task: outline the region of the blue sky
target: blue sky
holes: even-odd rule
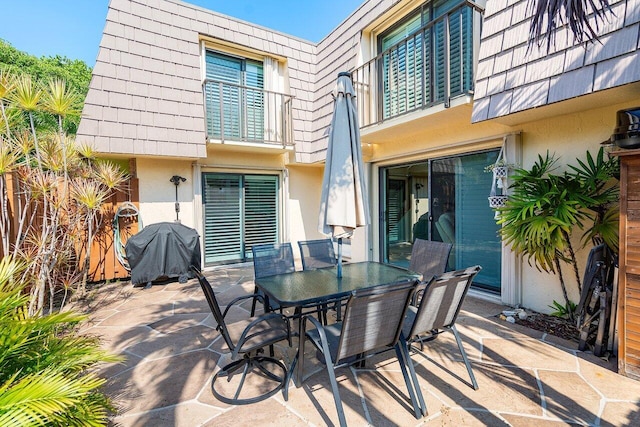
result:
[[[107,12],[108,0],[0,0],[0,8],[3,18],[0,27],[0,38],[6,40],[16,48],[36,56],[49,56],[60,55],[85,61],[90,67],[94,66]],[[190,3],[314,42],[318,42],[354,11],[365,0],[189,0]]]

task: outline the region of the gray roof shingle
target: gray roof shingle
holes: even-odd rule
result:
[[[584,46],[574,44],[571,36],[565,28],[557,30],[555,44],[548,53],[545,47],[527,46],[528,32],[531,19],[525,11],[527,0],[494,1],[489,0],[485,12],[479,55],[480,61],[476,78],[476,87],[482,89],[475,91],[472,122],[487,120],[565,100],[629,83],[640,81],[640,0],[615,0],[611,6],[615,14],[609,16],[609,21],[599,27],[600,41]],[[511,22],[507,22],[506,16],[511,16]]]

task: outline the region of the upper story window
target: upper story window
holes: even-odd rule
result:
[[[376,35],[377,56],[353,72],[354,83],[360,97],[359,106],[362,126],[373,124],[414,110],[431,106],[439,103],[448,106],[451,98],[463,94],[472,94],[473,88],[474,50],[479,43],[480,7],[466,0],[434,0],[425,3]]]
[[[284,146],[293,144],[291,127],[291,97],[280,91],[282,84],[281,64],[277,59],[255,55],[251,58],[204,48],[204,79],[203,87],[207,134],[209,141],[237,141]]]
[[[264,136],[264,79],[263,64],[253,60],[238,58],[211,51],[206,51],[206,85],[205,90],[207,113],[207,130],[210,137],[222,139],[237,139],[262,140]]]
[[[464,3],[459,0],[437,0],[425,4],[378,37],[378,46],[381,57],[381,75],[383,86],[382,102],[380,106],[383,119],[412,110],[426,104],[441,102],[448,102],[448,97],[471,91],[473,82],[472,75],[473,36],[472,31],[472,8],[459,8]]]

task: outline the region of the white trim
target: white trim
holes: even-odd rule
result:
[[[506,304],[502,300],[500,295],[490,292],[475,288],[470,288],[467,295],[478,299],[491,302],[497,304],[502,305]]]
[[[522,258],[517,256],[503,240],[502,246],[501,269],[501,299],[502,303],[513,306],[522,304]],[[505,150],[504,154],[506,162],[510,164],[521,164],[522,160],[522,146],[520,134],[509,135],[504,137],[505,146]],[[507,189],[510,184],[507,180]]]
[[[202,189],[202,172],[199,164],[194,163],[192,168],[193,210],[193,223],[199,235],[200,246],[203,250],[201,250],[201,266],[204,266],[204,228],[203,212]]]

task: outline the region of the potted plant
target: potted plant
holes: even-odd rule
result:
[[[489,165],[485,167],[485,172],[491,172],[497,178],[502,178],[508,176],[510,170],[514,169],[514,164],[507,163],[505,159],[501,157],[496,162]]]
[[[490,208],[495,209],[504,207],[508,199],[506,192],[507,184],[507,178],[511,170],[514,169],[514,165],[507,163],[502,155],[502,151],[497,160],[497,161],[485,167],[485,172],[492,172],[492,185],[490,194],[488,198]]]
[[[617,158],[605,160],[602,147],[595,158],[587,151],[585,161],[577,160],[578,166],[568,165],[569,172],[555,173],[557,160],[547,152],[545,156],[540,155],[530,169],[516,169],[510,189],[511,194],[504,207],[497,209],[500,214],[498,221],[502,238],[516,253],[526,256],[530,264],[541,270],[558,275],[565,302],[564,307],[571,308],[561,265],[567,263],[573,271],[580,293],[582,280],[578,271],[576,255],[570,237],[574,230],[583,230],[583,245],[605,243],[616,253],[618,242],[618,187],[614,179],[617,168]]]

